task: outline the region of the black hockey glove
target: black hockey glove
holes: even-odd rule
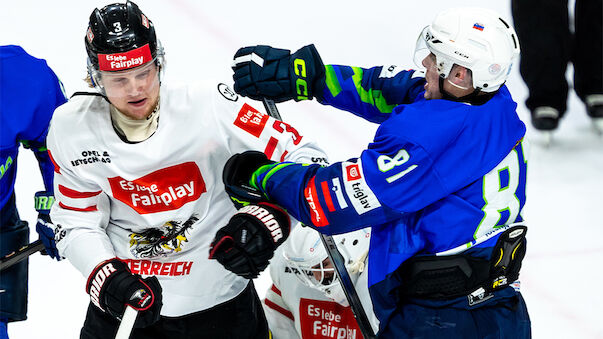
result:
[[[237,209],[252,203],[256,204],[262,201],[267,201],[260,191],[250,186],[249,182],[253,173],[259,168],[264,165],[274,163],[268,159],[264,153],[256,151],[247,151],[243,153],[233,155],[227,162],[224,167],[223,174],[223,182],[225,186],[225,190],[228,194]]]
[[[290,233],[290,219],[286,212],[277,206],[267,203],[261,203],[257,205],[249,205],[242,208],[229,220],[228,224],[218,231],[210,246],[209,258],[217,260],[228,270],[240,276],[250,279],[256,278],[268,265],[277,247],[283,243]]]
[[[116,257],[101,263],[93,270],[88,279],[86,290],[90,296],[91,302],[103,311],[108,313],[117,319],[121,319],[127,305],[129,305],[139,312],[134,325],[135,329],[149,326],[159,320],[162,303],[162,289],[156,277],[150,277],[143,279],[140,275],[132,274],[127,265]]]
[[[234,88],[235,92],[255,100],[260,100],[264,98],[272,99],[276,102],[282,102],[292,99],[298,101],[311,99],[315,96],[321,97],[325,82],[325,74],[324,65],[316,49],[313,44],[304,47],[292,54],[288,50],[262,45],[240,48],[234,56],[233,70]]]
[[[44,245],[45,249],[41,251],[41,253],[59,261],[62,259],[58,252],[55,241],[55,236],[53,226],[49,215],[54,199],[54,195],[50,192],[45,191],[35,192],[34,201],[35,208],[38,213],[38,217],[36,227],[36,231],[39,235],[39,238]]]

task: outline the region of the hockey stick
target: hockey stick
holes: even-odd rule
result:
[[[332,236],[323,234],[319,232],[319,235],[329,257],[332,262],[352,311],[364,338],[367,339],[372,339],[376,338],[369,320],[359,298],[345,265],[344,259],[338,249]],[[282,121],[280,114],[273,100],[269,99],[263,98],[263,103],[268,114],[275,119]]]
[[[27,258],[32,254],[33,254],[45,248],[41,240],[38,240],[24,246],[18,250],[10,253],[0,259],[0,271],[4,271],[4,270],[21,261]]]
[[[115,339],[128,339],[130,336],[138,313],[135,309],[130,306],[126,306],[126,308],[122,317],[118,330],[116,334]]]
[[[335,242],[332,236],[319,233],[319,235],[330,259],[334,266],[347,299],[361,331],[365,339],[372,339],[376,338],[369,320],[359,298],[345,265],[344,259],[338,250]]]

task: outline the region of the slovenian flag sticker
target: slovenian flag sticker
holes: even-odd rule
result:
[[[476,23],[473,26],[473,28],[479,30],[479,31],[483,31],[484,27],[482,24]]]

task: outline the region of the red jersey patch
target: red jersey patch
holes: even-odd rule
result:
[[[347,181],[351,181],[361,179],[361,175],[360,173],[358,164],[352,164],[354,165],[350,165],[346,166],[346,169]]]
[[[325,301],[301,298],[299,307],[300,319],[300,323],[302,338],[313,338],[317,339],[326,338],[332,339],[335,338],[358,339],[363,337],[350,308],[342,306],[332,301]]]
[[[260,136],[263,130],[268,119],[268,115],[261,113],[257,110],[251,106],[245,103],[239,112],[237,117],[234,123],[234,125],[248,132],[256,137]]]
[[[206,186],[197,165],[193,162],[185,163],[161,169],[138,179],[131,181],[118,177],[108,178],[112,191],[113,197],[129,206],[140,214],[154,213],[178,209],[185,204],[197,200],[206,190]]]
[[[323,226],[327,226],[329,223],[323,210],[318,199],[315,182],[315,178],[313,176],[304,190],[304,196],[310,208],[311,218],[312,224],[319,227]]]
[[[146,45],[124,53],[104,54],[98,54],[99,71],[118,71],[132,68],[140,66],[148,62],[152,61],[152,56],[148,43]]]
[[[326,181],[322,181],[324,182],[321,182],[321,187],[325,202],[326,202],[329,212],[333,212],[335,211],[335,207],[332,200],[330,193],[330,190]]]

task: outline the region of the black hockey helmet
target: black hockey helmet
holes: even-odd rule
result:
[[[157,40],[153,24],[142,12],[136,4],[127,0],[125,4],[121,3],[110,4],[100,9],[96,8],[91,14],[85,40],[86,49],[89,59],[89,63],[96,71],[118,71],[136,67],[156,59],[160,45]]]

